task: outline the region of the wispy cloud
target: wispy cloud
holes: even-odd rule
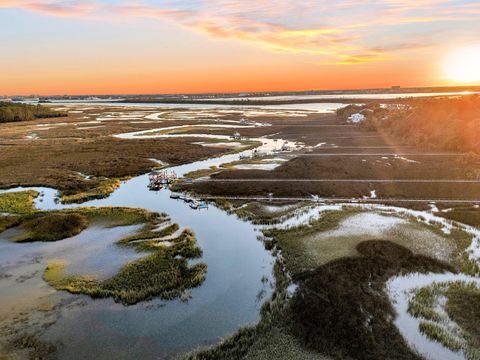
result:
[[[439,24],[480,18],[480,4],[467,4],[459,0],[425,0],[421,1],[401,0],[384,0],[380,1],[366,0],[325,1],[317,0],[279,0],[274,2],[265,0],[218,0],[143,2],[130,0],[119,2],[93,0],[85,1],[21,0],[0,0],[0,8],[17,8],[41,13],[52,16],[74,16],[78,17],[101,16],[118,16],[161,18],[213,37],[238,40],[257,44],[273,51],[317,55],[321,62],[344,64],[358,64],[385,59],[389,54],[428,45],[427,43],[410,43],[402,39],[395,43],[386,44],[382,42],[382,34],[395,31],[408,37],[408,27],[412,24],[419,24],[420,29],[429,24]]]
[[[38,12],[52,16],[83,16],[96,11],[99,9],[99,4],[95,2],[83,1],[39,1],[17,0],[0,0],[0,8],[18,8]]]

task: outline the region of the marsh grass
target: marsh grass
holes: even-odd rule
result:
[[[419,328],[421,332],[431,339],[440,343],[452,350],[455,351],[462,349],[462,345],[457,341],[442,328],[438,325],[434,323],[425,321],[420,321]]]
[[[263,225],[272,225],[280,223],[285,217],[302,207],[305,206],[305,203],[297,204],[292,204],[289,208],[281,210],[275,211],[267,211],[265,208],[266,205],[255,201],[248,203],[243,206],[239,207],[234,210],[235,214],[240,218],[244,220],[250,221],[254,224]]]
[[[56,212],[52,213],[44,213],[38,216],[28,217],[22,221],[20,228],[24,233],[13,240],[16,242],[52,241],[55,241],[75,236],[88,227],[88,218],[78,213],[63,213]]]
[[[15,216],[9,215],[11,216],[0,216],[0,233],[8,229],[16,226],[20,224],[21,220],[20,222],[21,217],[19,216]]]
[[[469,346],[465,350],[471,359],[480,359],[480,288],[473,283],[457,282],[453,282],[448,288],[446,292],[447,301],[446,304],[446,310],[450,318],[458,324],[464,333],[464,336]]]
[[[204,169],[195,170],[184,174],[183,178],[191,178],[195,179],[203,177],[207,177],[217,172],[222,170],[222,169],[215,166],[211,166],[210,168]]]
[[[234,208],[231,202],[230,202],[226,199],[222,198],[218,198],[213,201],[216,206],[222,210],[226,211],[226,212],[230,213],[232,212]]]
[[[171,299],[182,296],[185,290],[201,285],[205,279],[207,265],[202,263],[189,265],[188,259],[199,258],[202,254],[201,248],[197,247],[193,232],[187,229],[177,238],[172,240],[173,245],[169,247],[149,247],[151,254],[138,260],[128,263],[122,267],[118,273],[107,279],[102,280],[89,276],[83,276],[65,275],[64,271],[66,264],[61,262],[50,262],[43,275],[44,280],[58,290],[63,290],[76,294],[85,294],[95,298],[111,297],[117,302],[127,305],[131,305],[157,296],[163,299]]]
[[[147,210],[139,208],[133,208],[109,206],[105,206],[103,207],[82,207],[62,210],[63,213],[77,213],[87,217],[91,223],[99,223],[110,227],[125,226],[145,223],[151,225],[165,218],[167,214],[162,214],[155,212],[151,212]]]
[[[468,233],[456,224],[454,223],[447,236],[444,231],[443,225],[437,222],[423,223],[430,230],[439,236],[447,238],[450,244],[453,248],[451,262],[460,272],[473,276],[478,276],[480,273],[480,266],[478,262],[471,259],[468,249],[472,243],[473,235]],[[464,224],[468,224],[468,222],[461,222],[466,219],[459,218],[459,219],[449,219]],[[448,219],[445,215],[449,213],[436,212],[435,215],[444,217]],[[417,221],[418,219],[412,216],[407,216],[406,218],[413,222]]]
[[[39,195],[38,191],[31,190],[26,191],[12,192],[0,193],[0,212],[10,213],[25,214],[31,213],[35,211],[34,201]]]
[[[149,223],[145,224],[142,230],[133,235],[120,240],[119,244],[130,245],[134,245],[137,249],[142,251],[147,250],[151,250],[152,247],[158,246],[158,242],[161,238],[172,235],[180,228],[178,224],[174,223],[166,227],[159,231],[155,230],[158,225],[156,222],[150,221]]]
[[[431,339],[440,343],[446,347],[454,351],[463,350],[469,360],[476,360],[480,359],[480,330],[478,326],[480,322],[480,312],[478,304],[480,304],[480,289],[474,282],[454,281],[455,282],[436,283],[416,290],[409,302],[409,312],[414,316],[421,319],[419,326],[420,331]],[[444,307],[446,314],[443,316],[437,311],[440,297],[447,298]],[[448,325],[450,321],[454,321],[456,325],[460,326],[461,331],[454,331],[457,335],[453,337],[453,333]]]
[[[342,220],[349,216],[358,212],[358,210],[349,208],[339,211],[334,211],[323,213],[319,218],[312,221],[309,224],[285,229],[272,228],[263,230],[264,236],[271,239],[281,249],[289,270],[294,273],[312,269],[318,266],[318,260],[316,260],[314,251],[308,247],[304,240],[321,232],[334,229],[339,225]]]
[[[475,208],[472,206],[470,207],[458,207],[454,208],[449,211],[445,212],[436,212],[435,215],[439,216],[465,224],[473,226],[480,227],[480,208]]]
[[[413,296],[408,305],[408,311],[415,317],[421,317],[427,320],[438,322],[442,320],[442,316],[435,310],[436,305],[436,301],[438,297],[441,293],[439,286],[431,286],[427,287],[421,288],[415,291]]]
[[[0,217],[0,232],[9,228],[19,226],[19,230],[23,230],[23,234],[13,240],[19,242],[46,241],[52,241],[61,240],[78,234],[89,225],[94,224],[109,227],[123,226],[139,224],[145,224],[145,227],[152,227],[159,221],[165,218],[165,214],[153,213],[143,209],[119,207],[80,207],[78,208],[66,209],[58,211],[39,211],[27,214],[15,216],[8,216]]]
[[[98,185],[89,189],[85,191],[65,190],[60,192],[60,198],[61,202],[65,204],[72,203],[81,203],[85,202],[89,200],[106,198],[121,185],[121,180],[116,178],[105,178],[103,177],[99,179]],[[127,178],[123,178],[124,181]]]
[[[429,223],[425,225],[435,233],[440,236],[448,238],[449,242],[454,248],[451,261],[461,272],[473,276],[480,274],[480,268],[478,263],[470,258],[468,249],[472,242],[473,236],[455,225],[450,230],[448,235],[446,236],[439,223]],[[415,217],[411,220],[414,221]],[[436,215],[440,215],[438,212]]]

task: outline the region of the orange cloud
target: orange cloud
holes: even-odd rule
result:
[[[0,0],[0,7],[18,8],[38,12],[52,16],[104,16],[119,15],[133,17],[149,17],[169,20],[189,29],[219,38],[229,38],[257,44],[272,51],[312,55],[320,57],[323,63],[355,64],[384,59],[384,54],[398,52],[406,49],[402,41],[385,46],[374,39],[375,34],[396,27],[405,27],[411,24],[423,24],[475,19],[480,12],[480,4],[463,4],[450,0],[426,0],[422,1],[400,0],[352,0],[337,2],[314,0],[279,0],[274,2],[265,0],[210,0],[206,2],[173,2],[174,6],[145,4],[140,1],[128,1],[116,3],[103,3],[99,0],[80,1],[26,0]]]

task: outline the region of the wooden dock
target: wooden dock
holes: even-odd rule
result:
[[[149,184],[148,186],[150,190],[159,190],[175,181],[177,179],[177,175],[175,171],[163,170],[159,171],[153,171],[148,175],[149,177]]]

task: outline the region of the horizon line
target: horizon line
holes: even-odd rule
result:
[[[188,92],[142,93],[85,93],[71,94],[67,93],[61,94],[38,94],[34,93],[26,94],[8,94],[0,95],[1,98],[10,97],[31,97],[35,96],[42,97],[54,97],[77,96],[161,96],[184,95],[200,95],[237,94],[262,94],[269,93],[273,94],[292,93],[298,93],[321,92],[327,93],[336,92],[358,92],[365,91],[388,90],[398,90],[402,91],[409,90],[446,89],[470,89],[475,88],[476,90],[480,89],[480,82],[479,84],[467,85],[446,85],[424,86],[413,86],[403,87],[399,85],[394,85],[390,87],[357,88],[316,89],[298,90],[287,90],[243,91],[222,91],[192,92]]]

